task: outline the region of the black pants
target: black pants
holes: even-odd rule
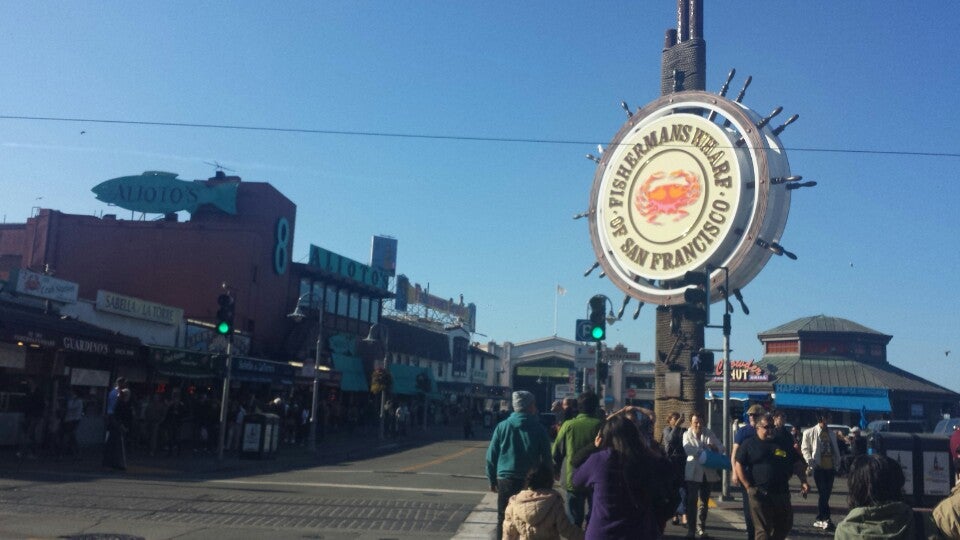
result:
[[[823,469],[819,468],[814,468],[813,474],[818,493],[818,503],[817,520],[822,520],[829,521],[831,516],[829,501],[830,496],[832,493],[836,473],[834,469]]]
[[[102,465],[113,468],[120,470],[126,470],[126,463],[124,433],[124,428],[117,422],[108,422],[110,426],[107,431],[106,439],[103,452],[103,458]]]
[[[497,485],[498,500],[497,509],[497,539],[502,538],[502,529],[505,516],[505,510],[509,502],[510,497],[520,492],[523,488],[524,480],[511,478],[506,479],[502,478],[497,478]]]

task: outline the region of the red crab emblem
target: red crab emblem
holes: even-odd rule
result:
[[[653,173],[641,186],[635,198],[635,205],[640,215],[646,217],[647,222],[654,225],[662,225],[655,220],[663,214],[676,214],[674,221],[678,221],[689,214],[684,208],[694,203],[700,198],[701,190],[699,180],[695,174],[684,170],[675,170],[668,175],[663,172]]]

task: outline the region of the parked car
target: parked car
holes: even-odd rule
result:
[[[895,420],[876,420],[869,423],[866,430],[871,433],[876,432],[893,432],[920,433],[924,432],[924,427],[921,421]]]
[[[938,422],[933,431],[934,434],[952,435],[955,430],[960,429],[960,418],[945,418]]]

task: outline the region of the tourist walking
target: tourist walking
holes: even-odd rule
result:
[[[755,540],[784,540],[793,527],[793,511],[790,498],[789,480],[795,473],[801,481],[801,494],[805,497],[809,491],[803,459],[790,444],[782,438],[776,437],[772,417],[766,414],[755,421],[756,436],[746,439],[738,448],[734,463],[734,471],[748,494]]]
[[[684,473],[687,497],[686,503],[687,531],[687,537],[707,538],[706,527],[706,519],[708,513],[711,484],[720,481],[717,469],[706,467],[702,459],[707,451],[723,454],[724,448],[717,436],[709,429],[703,426],[701,413],[695,412],[690,416],[690,428],[683,434],[683,448],[687,456]]]
[[[829,411],[820,410],[817,414],[818,424],[811,428],[804,430],[802,438],[801,451],[808,467],[812,470],[818,493],[818,502],[817,517],[812,526],[824,530],[831,530],[834,526],[831,520],[829,501],[832,492],[837,469],[840,464],[840,452],[836,433],[827,427],[831,416]]]
[[[581,528],[571,523],[564,509],[563,497],[556,490],[552,489],[554,481],[554,472],[549,463],[544,463],[528,473],[523,490],[511,497],[505,512],[502,538],[506,540],[550,540],[562,537],[568,540],[582,540],[585,534]]]
[[[584,448],[593,445],[602,421],[597,415],[599,404],[598,396],[593,392],[584,392],[579,396],[576,409],[580,411],[575,417],[566,421],[561,425],[553,445],[553,460],[555,476],[559,480],[562,471],[563,479],[562,486],[567,491],[566,506],[568,516],[573,523],[579,527],[583,524],[586,514],[586,506],[589,493],[574,488],[573,481],[573,473],[575,469],[573,462],[574,456]]]
[[[591,455],[574,471],[573,482],[575,489],[592,490],[590,519],[587,524],[585,539],[660,539],[663,532],[654,512],[653,499],[644,486],[654,485],[655,468],[652,453],[644,448],[637,425],[623,414],[617,414],[606,419],[593,443],[599,450]]]
[[[851,464],[848,477],[848,502],[850,510],[845,519],[836,526],[834,540],[912,540],[917,537],[916,532],[917,526],[913,509],[903,501],[905,478],[900,464],[891,458],[880,454],[858,456]]]
[[[684,420],[683,415],[677,412],[672,412],[668,417],[668,425],[663,428],[661,443],[666,456],[671,463],[674,475],[679,478],[684,477],[687,458],[683,445],[683,436],[686,430],[681,425]],[[682,483],[679,492],[680,501],[672,520],[674,525],[682,525],[686,526],[688,522],[686,514],[686,501],[687,491],[685,483]]]
[[[739,446],[749,439],[756,436],[756,431],[755,426],[758,418],[766,413],[763,407],[758,404],[754,404],[749,407],[747,411],[748,423],[734,430],[734,442],[731,451],[731,464],[733,468],[733,473],[731,476],[731,485],[742,485],[736,472],[735,461]],[[754,525],[750,508],[749,498],[749,494],[744,488],[742,499],[742,511],[746,529],[746,536],[747,540],[752,540],[754,537]]]
[[[486,473],[491,491],[498,494],[497,513],[497,539],[502,538],[504,516],[509,499],[521,491],[528,472],[544,463],[551,463],[550,444],[547,432],[537,416],[537,408],[533,394],[527,391],[515,391],[512,396],[513,413],[495,427],[486,454]]]

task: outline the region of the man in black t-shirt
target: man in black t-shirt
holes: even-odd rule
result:
[[[793,512],[790,499],[789,486],[789,478],[795,474],[801,480],[801,494],[805,497],[809,491],[803,459],[793,446],[781,438],[776,436],[772,416],[766,415],[759,418],[756,424],[757,436],[746,440],[739,446],[734,463],[735,470],[749,496],[750,510],[754,525],[755,540],[784,539],[789,534],[793,523]]]

